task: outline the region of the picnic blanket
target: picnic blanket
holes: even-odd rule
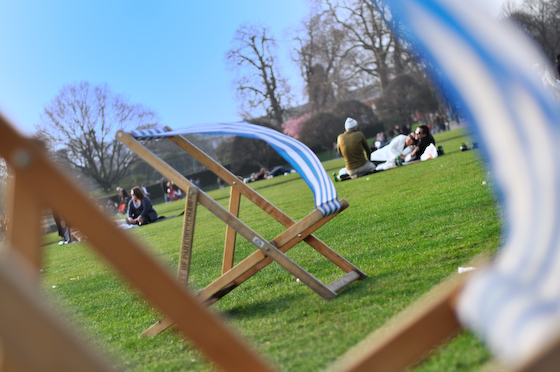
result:
[[[118,219],[120,220],[115,220],[115,223],[117,223],[118,227],[122,229],[128,229],[142,226],[146,226],[144,225],[136,225],[128,224],[126,223],[126,219]],[[167,217],[162,215],[162,216],[157,217],[159,218],[154,221],[150,222],[150,224],[152,224],[166,220],[184,215],[184,211],[181,213]]]

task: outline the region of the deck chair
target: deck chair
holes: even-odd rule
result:
[[[539,77],[530,68],[541,59],[540,53],[528,39],[521,37],[503,21],[499,23],[478,12],[472,4],[456,0],[388,0],[387,4],[402,38],[424,57],[434,76],[445,77],[445,86],[459,104],[465,108],[475,135],[480,136],[504,209],[507,231],[503,246],[492,262],[476,270],[466,278],[452,280],[422,302],[411,315],[397,320],[357,357],[350,359],[342,371],[398,371],[418,360],[436,345],[451,337],[463,326],[479,334],[501,362],[500,370],[529,371],[558,371],[560,366],[560,164],[557,159],[557,139],[560,134],[560,102],[546,92]]]
[[[347,207],[349,203],[344,199],[339,201],[333,184],[320,162],[312,151],[300,142],[271,129],[244,122],[226,124],[206,124],[173,131],[170,128],[134,131],[129,134],[122,131],[117,132],[116,137],[155,169],[186,192],[187,196],[182,244],[177,279],[187,285],[192,247],[192,240],[198,202],[227,224],[222,267],[222,275],[199,293],[200,299],[209,304],[215,302],[273,261],[276,262],[324,298],[331,299],[337,296],[337,292],[356,280],[367,277],[364,273],[314,236],[313,232],[325,224]],[[297,223],[243,182],[236,176],[204,153],[182,136],[194,133],[228,135],[235,135],[264,140],[268,143],[294,167],[313,191],[316,209]],[[229,210],[225,209],[192,184],[183,176],[143,146],[139,141],[153,138],[168,138],[231,186]],[[329,284],[325,285],[288,257],[284,253],[301,241],[305,242],[345,272],[343,276]],[[286,228],[284,232],[269,241],[238,219],[241,194],[271,216]],[[254,245],[258,250],[233,267],[236,232]],[[143,333],[144,336],[152,336],[161,332],[173,324],[172,320],[168,318],[155,324]]]

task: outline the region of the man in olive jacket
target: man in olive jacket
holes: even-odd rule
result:
[[[337,137],[337,150],[340,155],[344,157],[347,171],[350,176],[361,176],[372,172],[375,170],[375,166],[368,160],[371,154],[370,148],[363,133],[357,130],[358,128],[358,124],[356,120],[352,118],[347,118],[345,122],[345,127],[346,131]],[[365,150],[366,156],[363,155]]]

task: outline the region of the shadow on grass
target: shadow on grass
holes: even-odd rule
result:
[[[234,305],[231,309],[223,311],[220,314],[228,319],[249,319],[263,317],[267,317],[271,312],[282,311],[286,310],[292,307],[295,302],[300,301],[302,297],[309,294],[297,293],[293,293],[288,295],[276,296],[273,298],[269,298],[262,300],[257,300],[250,303],[246,302]]]

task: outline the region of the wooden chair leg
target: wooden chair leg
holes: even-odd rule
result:
[[[6,234],[8,245],[17,250],[36,270],[35,276],[38,284],[39,280],[39,271],[42,265],[42,254],[41,250],[42,242],[42,236],[40,216],[41,216],[41,208],[39,202],[35,197],[35,193],[20,179],[17,170],[9,186],[8,197],[5,199],[11,202],[7,205],[7,214],[9,223]]]
[[[39,291],[40,273],[40,269],[42,265],[42,259],[41,244],[42,234],[40,220],[41,210],[39,206],[38,201],[34,198],[33,193],[21,180],[16,171],[14,176],[10,181],[8,187],[6,200],[11,202],[7,203],[8,228],[6,235],[9,249],[16,250],[18,255],[22,255],[28,263],[30,270],[26,273],[32,280],[33,286],[35,290]],[[18,360],[11,355],[9,351],[4,348],[0,366],[0,371],[5,372],[22,372],[27,370],[20,365]]]
[[[187,286],[189,275],[193,245],[194,231],[196,217],[198,193],[199,189],[193,185],[186,190],[187,196],[186,195],[183,229],[181,244],[180,256],[177,274],[177,280]]]
[[[0,303],[0,337],[4,340],[3,345],[5,352],[3,356],[3,372],[19,372],[44,371],[48,372],[69,371],[87,371],[92,372],[115,371],[114,367],[97,353],[93,351],[88,347],[72,332],[64,325],[63,321],[54,317],[42,303],[40,294],[36,290],[36,282],[25,273],[33,269],[19,253],[15,253],[0,262],[0,292],[2,296]]]
[[[236,231],[228,225],[226,225],[226,234],[224,246],[224,251],[222,265],[222,274],[230,270],[233,266],[234,258],[234,254],[236,239]],[[239,212],[241,195],[236,188],[232,187],[230,191],[229,212],[238,218]]]

